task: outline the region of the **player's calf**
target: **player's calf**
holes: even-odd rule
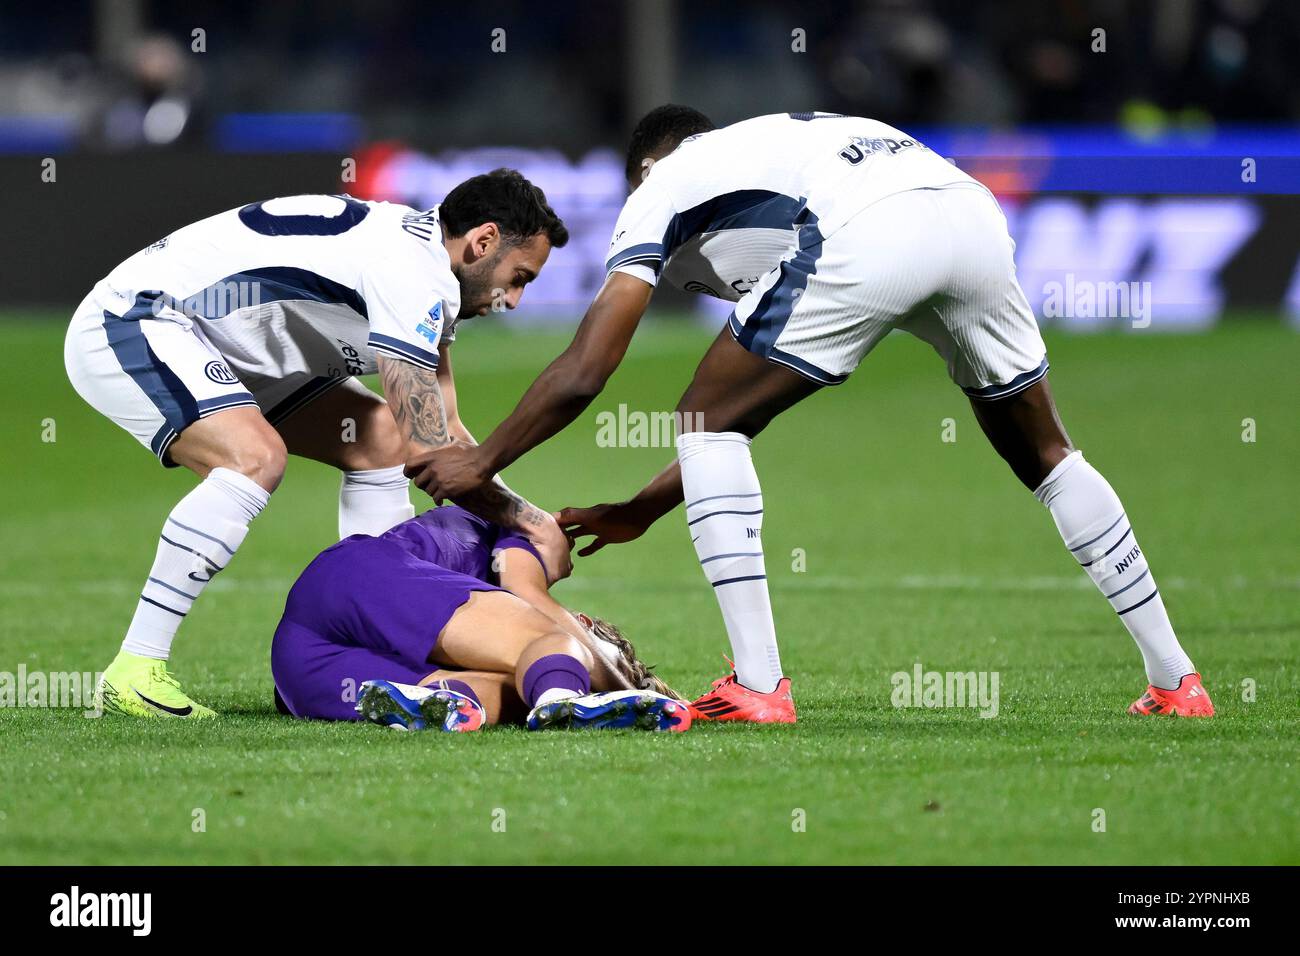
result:
[[[1177,639],[1145,555],[1122,504],[1108,482],[1078,452],[1074,451],[1053,470],[1034,493],[1049,509],[1068,550],[1112,606],[1140,649],[1151,687],[1175,694],[1188,676],[1196,676],[1195,667]]]
[[[1143,550],[1123,506],[1110,484],[1070,443],[1058,415],[1045,378],[1016,395],[996,401],[971,401],[977,417],[992,445],[1050,512],[1067,549],[1109,602],[1140,648],[1151,689],[1174,695],[1188,676],[1195,677],[1195,668],[1176,637]]]

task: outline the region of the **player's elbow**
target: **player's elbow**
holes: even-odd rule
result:
[[[603,390],[608,379],[604,376],[596,373],[586,372],[571,381],[569,389],[571,400],[578,402],[585,406],[595,399]]]
[[[566,389],[571,400],[582,403],[584,407],[597,397],[603,390],[614,368],[598,358],[589,359],[579,357],[568,363],[569,367],[564,374]]]

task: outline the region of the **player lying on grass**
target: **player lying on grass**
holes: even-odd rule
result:
[[[986,436],[1017,477],[1048,508],[1069,551],[1114,608],[1141,649],[1150,686],[1131,712],[1209,716],[1214,710],[1192,663],[1179,644],[1122,504],[1106,479],[1071,445],[1048,389],[1046,348],[1015,272],[1012,241],[996,199],[982,185],[905,133],[870,119],[818,113],[767,115],[719,129],[693,108],[667,105],[647,114],[633,135],[626,166],[630,195],[618,220],[606,265],[609,275],[568,348],[537,378],[509,417],[479,447],[447,447],[407,466],[419,487],[438,497],[469,492],[574,420],[600,391],[624,354],[661,274],[675,284],[736,302],[726,326],[705,355],[678,406],[677,460],[628,502],[562,512],[567,531],[597,536],[580,554],[634,538],[682,502],[699,561],[717,597],[735,659],[735,670],[695,703],[698,718],[793,722],[796,712],[778,654],[761,542],[763,496],[750,454],[750,442],[774,417],[819,389],[842,382],[890,330],[905,329],[933,346],[965,393]]]
[[[683,731],[690,726],[689,706],[637,659],[633,648],[611,624],[563,609],[548,593],[548,578],[536,547],[525,537],[492,524],[457,507],[447,506],[424,512],[377,537],[354,535],[325,550],[304,570],[290,592],[272,644],[272,668],[279,706],[293,716],[333,720],[366,719],[406,729],[474,730],[486,723],[524,723],[533,730],[555,727],[615,727]]]
[[[465,181],[430,211],[339,196],[299,196],[254,203],[184,227],[128,259],[101,281],[79,307],[66,337],[65,360],[70,380],[88,404],[131,433],[167,467],[184,466],[203,479],[169,513],[158,540],[156,555],[118,655],[105,672],[97,694],[104,709],[138,716],[209,717],[213,712],[184,693],[165,665],[179,626],[212,577],[227,566],[283,476],[288,453],[324,462],[343,471],[338,510],[339,535],[382,532],[413,515],[402,464],[421,451],[473,437],[459,420],[449,352],[457,321],[499,304],[513,309],[554,248],[565,245],[568,233],[539,190],[517,172],[503,169]],[[553,580],[570,572],[568,542],[553,519],[496,480],[456,498],[499,525],[521,530],[538,545]],[[379,371],[388,403],[351,377]]]

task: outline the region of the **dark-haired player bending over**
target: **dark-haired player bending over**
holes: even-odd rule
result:
[[[635,537],[685,499],[687,523],[703,570],[714,589],[735,657],[735,670],[695,703],[699,716],[715,719],[793,722],[796,713],[778,653],[761,543],[763,497],[750,455],[750,441],[778,414],[823,386],[841,383],[891,329],[905,329],[933,346],[969,399],[984,432],[1019,480],[1048,508],[1069,551],[1115,609],[1141,650],[1150,687],[1130,711],[1208,717],[1214,710],[1195,668],[1179,644],[1125,510],[1109,484],[1070,444],[1048,389],[1046,349],[1016,275],[1005,218],[986,188],[905,133],[869,119],[815,112],[757,117],[719,130],[695,109],[667,105],[645,116],[633,137],[626,164],[631,195],[616,225],[603,286],[568,349],[548,367],[482,447],[434,450],[406,470],[431,495],[456,495],[474,488],[575,419],[599,391],[621,360],[659,279],[736,302],[727,326],[707,352],[676,410],[689,431],[677,439],[677,460],[630,501],[560,513],[570,531],[598,536],[580,555]]]
[[[464,181],[429,211],[342,196],[303,195],[251,203],[179,229],[123,262],[101,281],[79,307],[66,334],[65,362],[72,384],[90,405],[134,436],[167,467],[186,466],[202,480],[169,512],[156,544],[156,554],[119,653],[105,672],[96,694],[104,710],[140,717],[206,718],[214,712],[188,696],[166,667],[178,628],[213,577],[227,566],[282,479],[289,453],[333,465],[343,472],[338,508],[340,535],[381,532],[413,515],[403,463],[434,447],[473,439],[458,419],[449,353],[457,320],[488,311],[497,296],[511,309],[568,233],[540,190],[516,171],[502,169]],[[494,481],[456,499],[486,518],[522,531],[541,547],[553,578],[569,573],[568,543],[553,517]],[[353,379],[378,370],[387,402]]]
[[[608,623],[566,610],[549,596],[547,575],[535,546],[527,539],[453,506],[429,510],[377,537],[354,535],[325,550],[303,571],[290,593],[272,644],[272,667],[279,705],[293,716],[333,720],[366,719],[402,729],[477,730],[482,724],[523,722],[533,731],[554,726],[684,731],[690,726],[689,706],[636,659],[634,648]]]

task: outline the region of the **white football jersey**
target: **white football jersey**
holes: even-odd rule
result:
[[[170,320],[194,330],[220,352],[254,392],[263,383],[304,374],[334,379],[376,371],[375,352],[436,369],[439,342],[452,340],[461,294],[443,243],[437,207],[423,212],[402,205],[358,200],[346,196],[302,195],[252,203],[183,227],[124,261],[95,287],[94,299],[113,315]]]
[[[661,274],[678,287],[735,302],[800,245],[827,238],[854,215],[882,198],[907,190],[975,182],[968,175],[903,132],[871,119],[820,113],[765,115],[685,139],[678,149],[655,164],[644,181],[626,201],[617,223],[606,264],[607,272],[625,272],[654,285]]]

